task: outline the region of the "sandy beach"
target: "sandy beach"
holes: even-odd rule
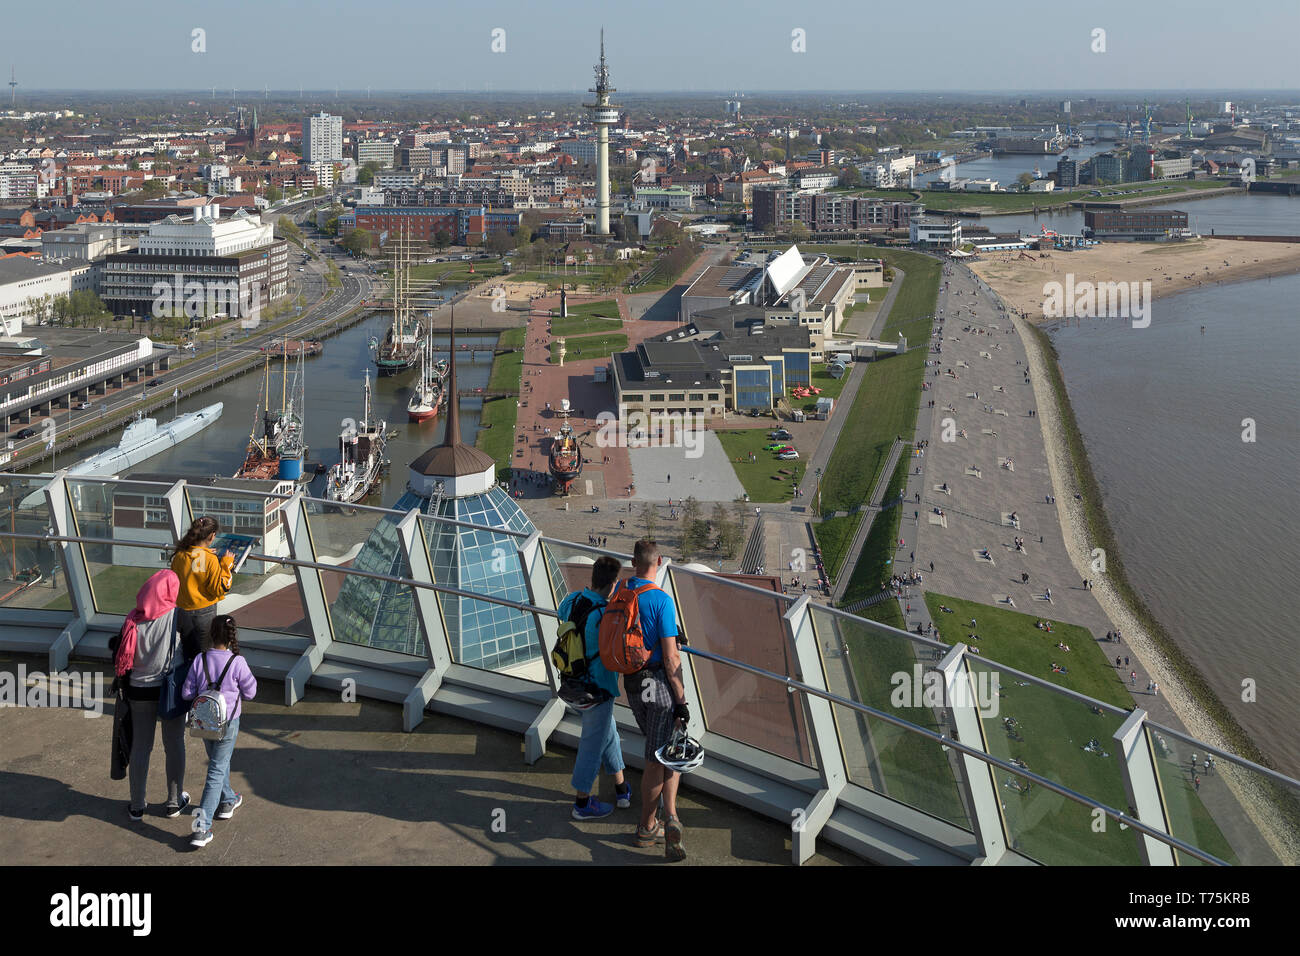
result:
[[[1023,260],[1017,253],[999,253],[970,264],[970,268],[999,293],[1007,304],[1028,316],[1031,321],[1043,322],[1044,284],[1065,281],[1066,274],[1073,274],[1073,283],[1150,282],[1152,298],[1161,298],[1211,284],[1242,281],[1300,272],[1300,243],[1256,242],[1206,238],[1182,242],[1160,243],[1113,242],[1071,252],[1025,253],[1036,258]]]
[[[1078,574],[1094,579],[1093,595],[1114,626],[1123,631],[1125,640],[1150,675],[1160,684],[1161,694],[1192,736],[1231,753],[1234,749],[1179,679],[1150,634],[1119,595],[1105,574],[1095,576],[1088,567],[1093,545],[1088,536],[1084,503],[1073,496],[1078,492],[1061,416],[1047,372],[1048,359],[1024,319],[1012,316],[1025,347],[1060,522],[1066,545]],[[1237,770],[1225,762],[1220,773],[1278,856],[1287,866],[1300,862],[1300,848],[1287,840],[1291,830],[1261,788],[1257,776]],[[988,280],[995,291],[1002,292],[1002,280]],[[1289,272],[1300,268],[1293,249]],[[1245,244],[1228,241],[1221,244],[1229,246]]]

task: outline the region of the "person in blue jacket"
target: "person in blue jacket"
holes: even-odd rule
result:
[[[557,610],[561,620],[573,620],[574,609],[583,601],[579,611],[585,610],[584,641],[592,683],[608,693],[608,699],[582,711],[582,731],[571,782],[576,794],[572,815],[575,820],[586,820],[608,816],[615,808],[592,795],[601,766],[614,777],[617,807],[628,808],[631,804],[631,790],[624,778],[624,764],[620,738],[614,718],[614,704],[620,693],[618,676],[605,669],[600,661],[598,636],[600,619],[621,571],[620,561],[607,555],[597,559],[593,565],[591,586],[579,592],[569,592]]]

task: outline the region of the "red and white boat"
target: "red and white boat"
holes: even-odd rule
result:
[[[407,405],[408,419],[414,422],[423,422],[436,417],[445,402],[445,383],[449,365],[446,360],[434,360],[432,356],[433,338],[431,333],[426,339],[421,354],[420,374]]]

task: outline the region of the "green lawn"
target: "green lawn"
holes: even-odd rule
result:
[[[104,613],[126,614],[134,609],[137,593],[146,580],[162,567],[161,558],[158,567],[108,566],[91,576],[91,584],[97,610]],[[53,610],[71,610],[71,600],[66,592],[44,607]]]
[[[845,516],[827,518],[813,525],[814,531],[826,570],[833,580],[838,574],[861,516],[858,512]]]
[[[836,414],[847,412],[852,418],[842,431],[822,482],[822,511],[847,510],[866,502],[895,437],[912,439],[924,375],[926,350],[921,348],[870,363],[850,409],[836,409]],[[906,276],[894,299],[881,337],[888,342],[902,332],[911,345],[928,342],[942,265],[932,257],[897,249],[882,249],[878,252],[888,265],[903,270]],[[853,245],[811,246],[808,251],[824,252],[838,257],[852,254]]]
[[[894,572],[893,563],[897,550],[900,522],[904,509],[901,504],[877,515],[868,534],[845,591],[842,603],[847,604],[869,597],[880,589],[880,583]],[[912,460],[906,453],[899,461],[885,493],[884,501],[889,502],[903,493]],[[895,618],[902,622],[896,601],[884,602],[893,605]]]
[[[949,757],[938,744],[892,724],[841,709],[836,715],[844,733],[865,729],[876,773],[871,779],[854,778],[859,783],[964,828],[970,827]],[[837,628],[848,653],[854,681],[854,699],[929,730],[944,731],[934,709],[928,706],[902,706],[894,699],[900,673],[912,679],[917,663],[932,664],[931,660],[919,661],[914,644],[902,636],[884,634],[864,625],[841,619]],[[884,602],[880,607],[896,606],[896,602]]]
[[[770,429],[764,428],[715,431],[737,476],[753,502],[780,502],[792,499],[793,487],[792,475],[800,479],[804,472],[804,460],[779,461],[773,452],[765,450],[765,446],[773,442],[766,437]],[[749,453],[755,453],[756,462],[749,462]],[[783,469],[791,473],[785,476],[779,472]]]
[[[470,262],[461,261],[414,265],[410,270],[410,276],[413,283],[430,282],[434,281],[453,284],[474,282],[504,274],[500,260],[475,260]],[[385,271],[385,278],[391,278],[391,271]],[[473,273],[469,272],[471,265],[474,269]]]
[[[523,348],[526,343],[526,329],[522,327],[503,329],[499,335],[497,346],[499,348]]]
[[[1128,805],[1112,739],[1124,716],[1093,711],[1088,705],[1031,685],[1021,686],[1011,675],[1000,675],[997,712],[981,714],[992,755],[1023,760],[1031,770],[1116,808]],[[1133,697],[1107,657],[1107,644],[1098,644],[1086,629],[1054,621],[1051,634],[1035,628],[1036,616],[928,592],[926,601],[944,642],[964,642],[978,649],[982,656],[1125,709],[1133,707]],[[1134,835],[1108,820],[1104,833],[1093,832],[1094,815],[1085,807],[1037,787],[1026,793],[1006,785],[1011,776],[998,772],[999,786],[1015,848],[1048,864],[1135,864],[1140,862]],[[1168,800],[1176,832],[1222,859],[1236,862],[1229,845],[1203,807],[1171,773],[1178,771],[1159,761],[1161,777],[1174,800]],[[1110,753],[1108,757],[1083,749],[1093,737]],[[1051,671],[1053,661],[1068,668],[1066,675]],[[1007,716],[1017,721],[1014,730],[1004,724]],[[991,669],[975,664],[976,675]],[[978,642],[967,639],[972,631],[981,637]],[[1056,646],[1058,642],[1070,646],[1069,653]],[[953,614],[940,611],[941,604],[952,609]]]
[[[521,388],[522,368],[525,353],[522,349],[512,352],[495,355],[487,391],[512,391],[517,394]]]
[[[592,334],[611,334],[619,331],[623,325],[622,320],[617,318],[606,318],[587,315],[571,315],[564,318],[555,318],[551,320],[551,333],[553,337],[564,336],[568,337]]]
[[[580,361],[584,359],[608,357],[613,353],[625,351],[629,345],[627,335],[617,334],[593,335],[566,339],[566,361]],[[558,343],[551,342],[551,364],[558,364]]]
[[[512,397],[484,401],[480,418],[481,423],[475,445],[496,460],[498,478],[503,478],[509,469],[514,468],[512,456],[515,443],[514,439],[518,408],[517,399]],[[517,372],[513,386],[518,389],[519,379]],[[497,356],[498,363],[507,356]],[[494,364],[493,374],[495,379],[497,368]]]

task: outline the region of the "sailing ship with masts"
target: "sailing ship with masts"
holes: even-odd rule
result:
[[[393,243],[394,258],[393,277],[393,320],[382,341],[372,337],[370,345],[379,376],[393,376],[413,368],[419,361],[428,332],[413,313],[412,307],[409,242],[405,229]]]
[[[419,378],[413,389],[407,407],[409,421],[422,422],[436,417],[446,401],[445,389],[450,360],[436,360],[433,353],[434,343],[432,332],[426,336],[421,352]],[[454,325],[454,307],[451,319]],[[449,359],[454,362],[454,354]]]
[[[325,494],[328,500],[349,503],[357,503],[376,489],[384,469],[388,463],[384,454],[388,434],[386,422],[372,417],[371,385],[368,370],[365,374],[363,415],[360,422],[347,421],[339,439],[340,461],[331,467],[327,475]]]
[[[559,415],[566,419],[552,439],[548,457],[548,469],[553,481],[555,492],[564,495],[568,494],[574,481],[581,475],[583,460],[580,446],[568,419],[572,411],[569,399],[562,399]]]
[[[281,395],[278,409],[272,407],[269,357],[264,366],[264,379],[262,395],[257,406],[244,462],[233,478],[272,479],[302,481],[303,465],[307,452],[303,414],[305,407],[305,377],[302,352],[298,352],[292,385],[289,384],[288,355],[284,355],[281,378]]]

